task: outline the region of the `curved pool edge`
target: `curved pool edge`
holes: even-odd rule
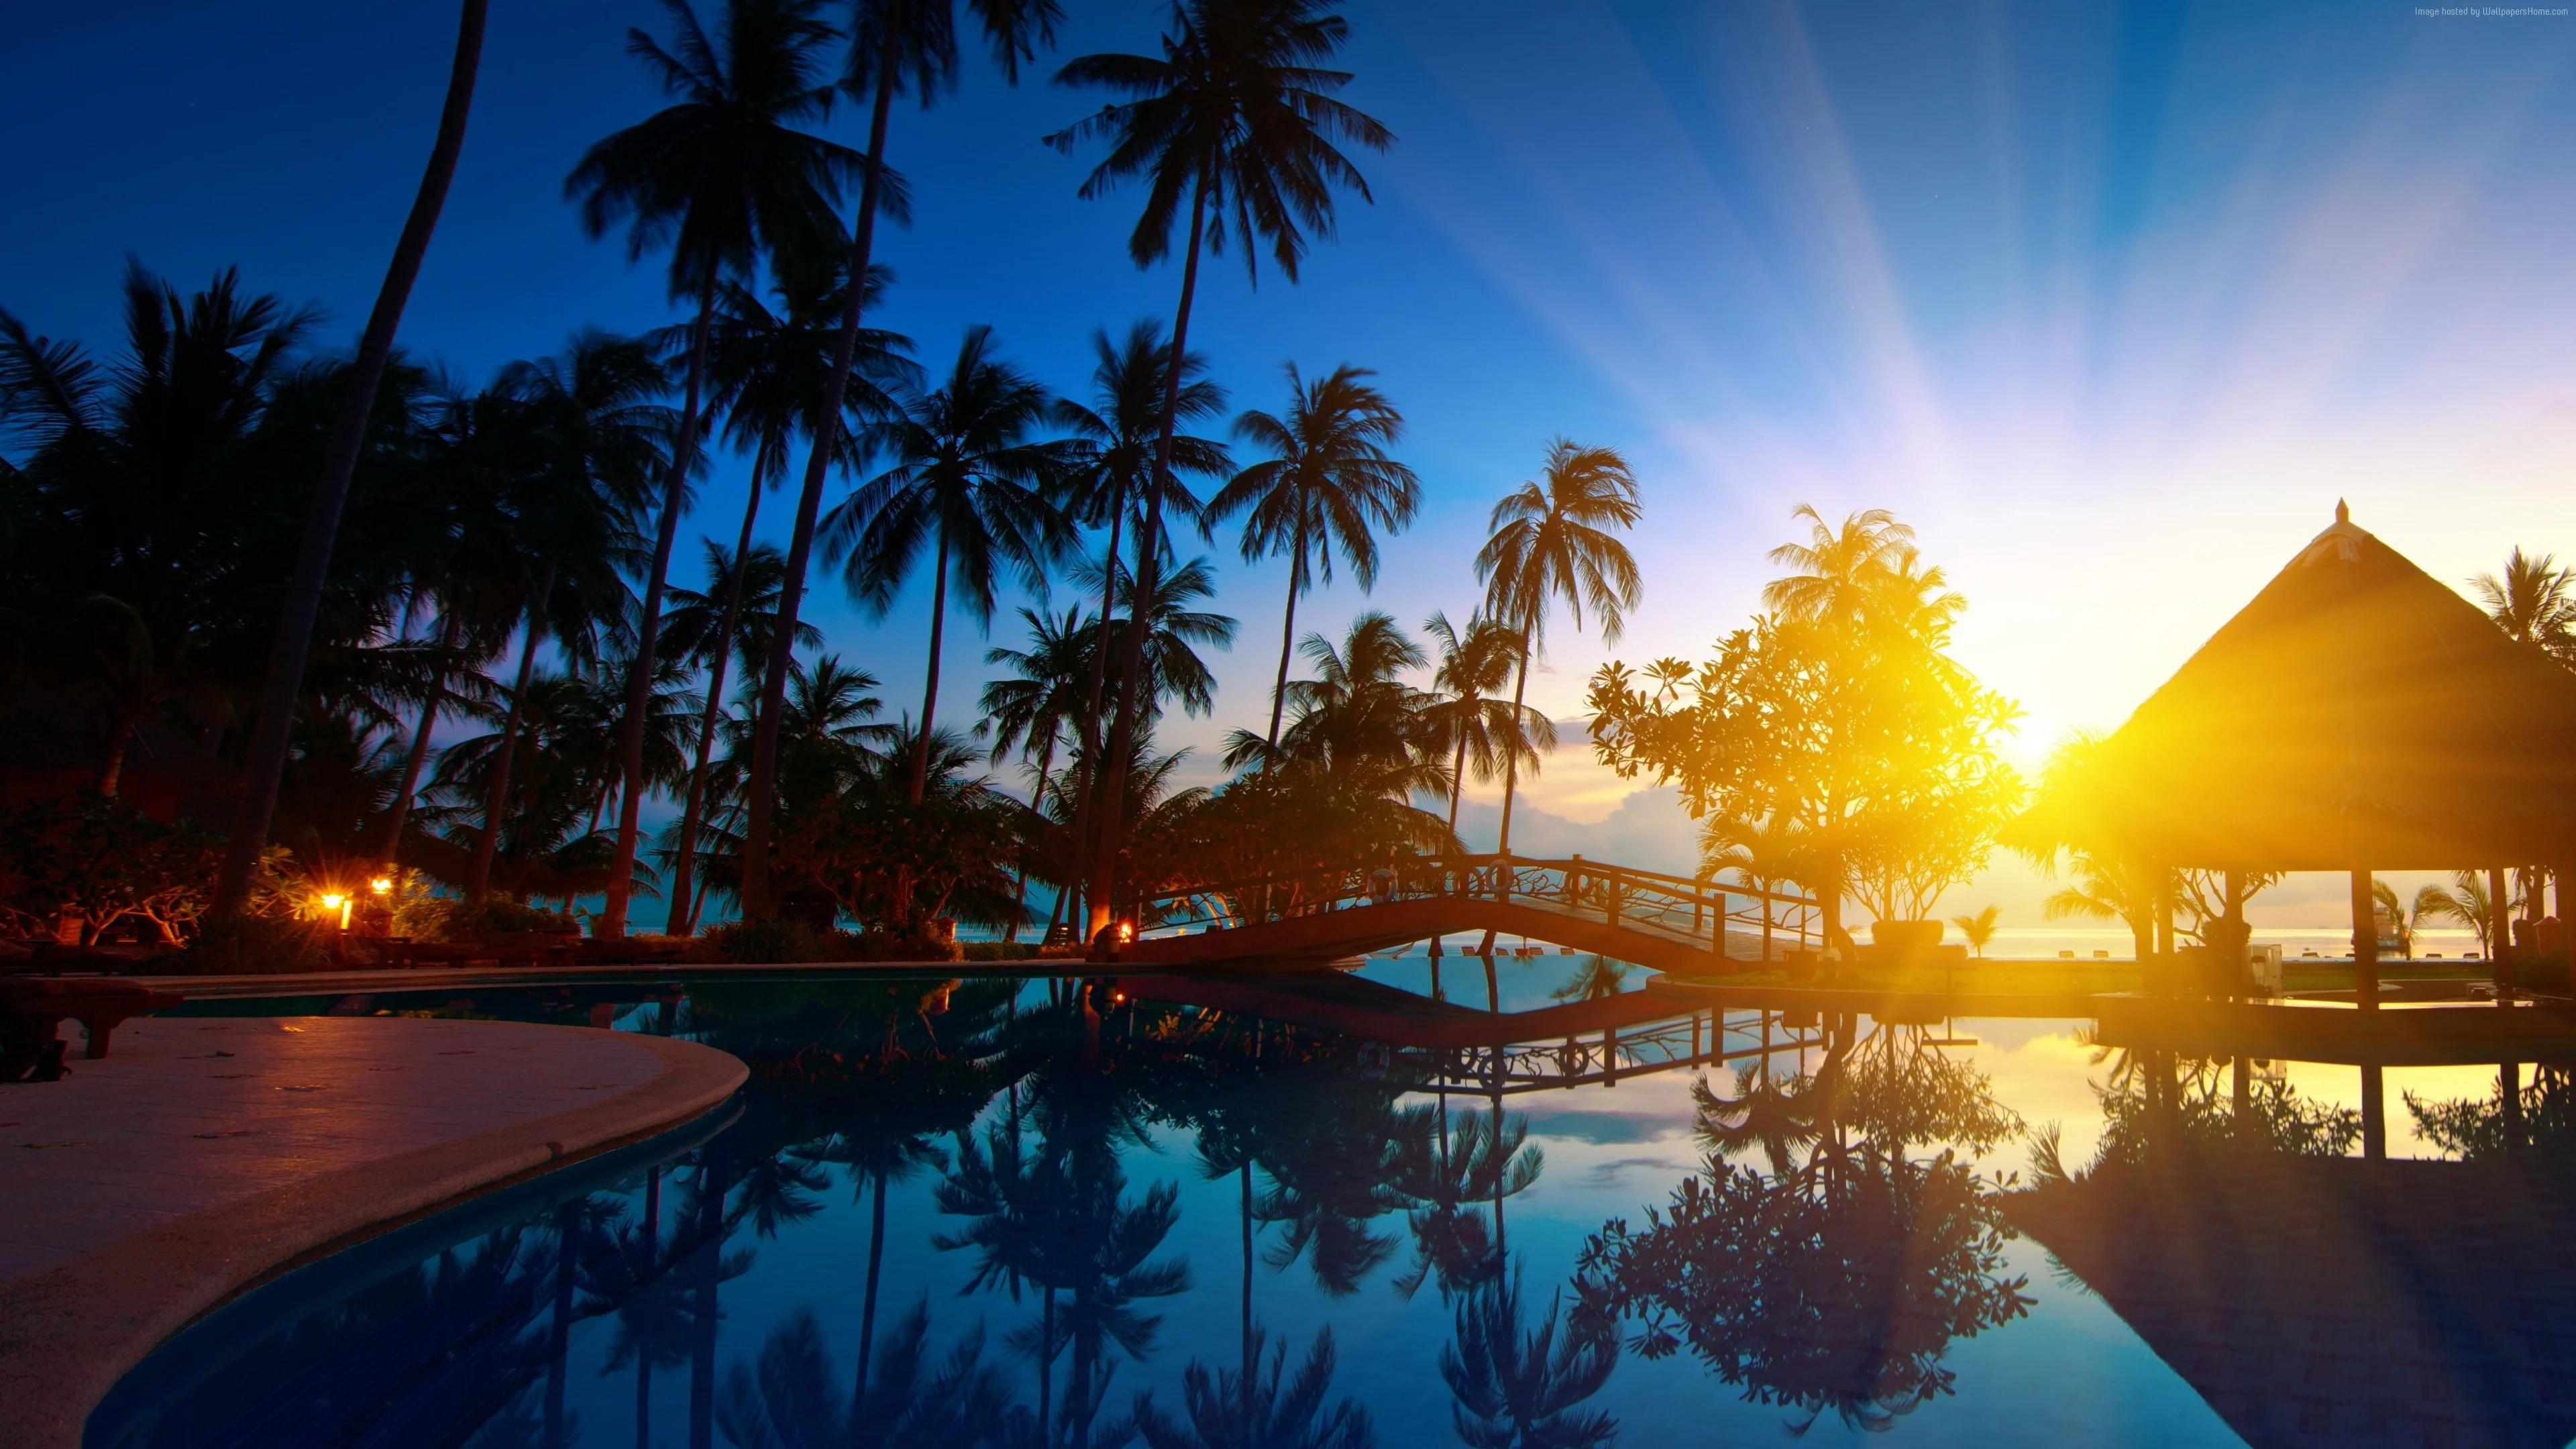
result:
[[[602,1100],[318,1175],[129,1235],[67,1262],[0,1286],[0,1443],[27,1449],[79,1449],[88,1416],[127,1371],[195,1319],[281,1272],[465,1199],[679,1127],[724,1103],[748,1078],[748,1068],[732,1055],[698,1044],[634,1033],[615,1033],[618,1042],[660,1058],[661,1070],[644,1082]]]

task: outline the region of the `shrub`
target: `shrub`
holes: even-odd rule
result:
[[[328,936],[336,933],[336,925],[278,915],[245,915],[207,923],[173,965],[180,972],[195,974],[272,974],[323,969],[328,963]]]
[[[449,897],[427,896],[405,901],[396,914],[396,932],[423,940],[441,942],[466,942],[494,933],[578,931],[578,922],[569,915],[519,904],[504,897],[491,896],[475,902]]]
[[[973,942],[961,943],[961,959],[968,962],[1006,962],[1036,959],[1039,949],[1031,942]]]
[[[728,921],[702,932],[692,953],[695,959],[742,964],[783,964],[835,959],[838,954],[833,947],[842,933],[820,930],[807,923],[780,918]]]
[[[125,800],[85,790],[76,795],[36,801],[0,816],[0,908],[33,934],[50,935],[54,923],[67,915],[78,920],[81,945],[95,944],[108,931],[130,918],[148,922],[166,942],[182,943],[210,903],[223,841],[192,825],[157,822]]]

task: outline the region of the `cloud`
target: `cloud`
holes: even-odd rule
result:
[[[1650,1169],[1668,1172],[1680,1169],[1683,1165],[1665,1157],[1641,1156],[1615,1159],[1597,1164],[1584,1181],[1587,1187],[1604,1187],[1616,1185],[1625,1179],[1632,1169]]]

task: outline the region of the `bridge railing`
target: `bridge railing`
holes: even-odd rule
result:
[[[1146,938],[1239,928],[1400,901],[1436,898],[1489,899],[1559,910],[1631,931],[1728,955],[1727,932],[1759,938],[1765,951],[1812,945],[1820,932],[1813,899],[1738,883],[1661,873],[1581,858],[1544,859],[1486,853],[1419,855],[1376,864],[1300,872],[1230,882],[1190,884],[1149,896],[1144,901],[1138,929]]]

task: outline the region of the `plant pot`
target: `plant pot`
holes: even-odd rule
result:
[[[1881,920],[1871,925],[1872,940],[1884,964],[1898,969],[1933,965],[1945,928],[1940,920]]]

